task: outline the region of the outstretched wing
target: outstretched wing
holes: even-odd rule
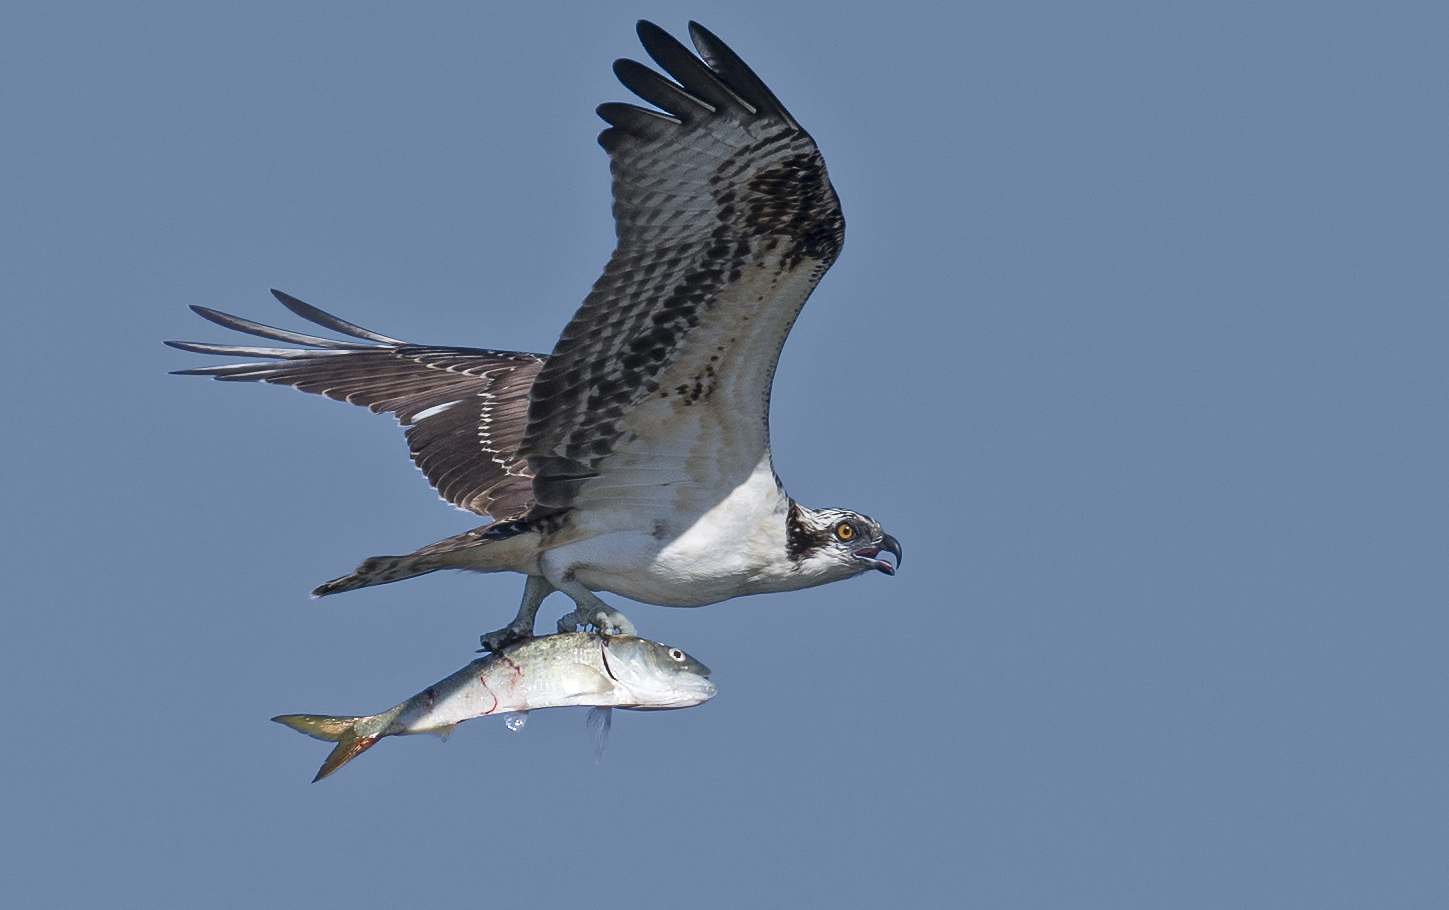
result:
[[[178,342],[166,343],[190,352],[257,358],[261,361],[175,371],[180,374],[207,375],[223,381],[256,381],[280,384],[394,415],[405,428],[413,460],[443,499],[461,508],[501,520],[521,516],[532,506],[531,474],[517,450],[526,422],[528,391],[545,358],[537,354],[415,345],[362,329],[281,292],[272,292],[292,312],[320,326],[369,343],[341,341],[287,331],[202,307],[192,307],[200,316],[232,330],[303,347],[281,348]]]
[[[605,103],[597,111],[610,125],[598,138],[610,157],[618,244],[601,277],[565,330],[531,389],[527,431],[520,448],[534,472],[535,516],[609,499],[657,495],[659,487],[693,487],[696,496],[721,497],[769,458],[768,403],[778,353],[802,305],[841,248],[845,222],[816,145],[763,83],[723,42],[695,22],[689,26],[698,57],[657,26],[640,21],[637,31],[646,51],[673,81],[632,60],[619,60],[613,69],[624,85],[663,113],[627,104]]]

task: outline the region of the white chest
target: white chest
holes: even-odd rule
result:
[[[788,497],[779,489],[767,457],[746,481],[706,511],[691,513],[665,508],[654,514],[615,515],[578,513],[571,541],[548,550],[541,561],[545,575],[555,579],[566,574],[593,590],[608,591],[636,600],[667,606],[700,606],[746,594],[791,588],[785,538]]]

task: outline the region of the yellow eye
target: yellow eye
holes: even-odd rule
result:
[[[835,528],[835,533],[838,539],[842,541],[850,541],[856,534],[854,527],[847,522],[842,522]]]

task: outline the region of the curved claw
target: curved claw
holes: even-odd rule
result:
[[[581,607],[560,618],[557,624],[558,632],[571,632],[582,626],[586,630],[593,629],[605,635],[615,634],[637,636],[637,631],[633,624],[619,612],[610,608]]]
[[[479,636],[481,647],[478,652],[498,652],[515,643],[533,637],[533,625],[531,616],[529,622],[522,624],[517,619],[502,629]]]

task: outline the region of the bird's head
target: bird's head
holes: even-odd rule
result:
[[[810,509],[792,502],[787,521],[787,543],[790,557],[803,573],[820,576],[820,582],[832,581],[854,576],[869,570],[876,570],[888,575],[894,575],[902,559],[902,550],[898,540],[883,531],[878,523],[866,515],[842,509]],[[880,557],[886,551],[894,556],[895,564]]]

